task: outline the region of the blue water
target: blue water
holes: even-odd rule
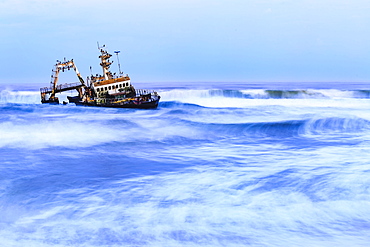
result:
[[[277,84],[193,84],[155,85],[162,98],[157,110],[88,108],[71,105],[41,105],[37,87],[5,86],[0,87],[0,246],[246,246],[370,246],[370,92],[367,84]]]

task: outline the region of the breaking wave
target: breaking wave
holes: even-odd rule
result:
[[[5,89],[5,90],[0,91],[0,104],[9,103],[28,104],[40,104],[40,95],[38,91],[17,91],[9,90]]]
[[[345,98],[370,99],[370,90],[339,90],[333,89],[317,90],[313,89],[301,90],[267,90],[261,89],[239,90],[211,89],[199,90],[171,89],[173,90],[160,90],[159,92],[162,98],[162,102],[169,101],[178,101],[185,102],[197,98],[224,98],[247,99],[332,99]],[[0,103],[40,104],[40,95],[38,91],[27,91],[4,89],[0,91]],[[64,94],[60,95],[63,97]]]
[[[348,90],[326,89],[288,90],[267,90],[261,89],[239,90],[209,89],[211,90],[185,90],[175,89],[173,90],[161,92],[162,97],[166,100],[173,100],[191,98],[197,97],[200,98],[221,97],[230,98],[255,99],[301,99],[310,98],[314,99],[329,98],[370,98],[370,90]]]
[[[203,133],[203,136],[212,137],[214,139],[222,139],[235,138],[243,136],[246,138],[271,138],[279,140],[283,138],[300,137],[310,138],[311,136],[328,135],[338,133],[344,134],[345,133],[352,133],[368,132],[370,129],[370,121],[355,117],[350,118],[331,117],[327,118],[318,118],[299,120],[293,120],[273,122],[259,122],[231,124],[199,123],[189,123],[187,124],[194,127],[199,133]]]
[[[188,143],[206,140],[216,142],[225,140],[241,138],[242,142],[250,142],[265,138],[280,140],[295,137],[309,138],[322,135],[368,132],[370,128],[370,120],[354,116],[340,117],[318,117],[314,115],[309,118],[286,120],[279,120],[272,116],[258,119],[245,119],[245,114],[252,114],[250,109],[241,109],[232,111],[232,117],[223,109],[206,108],[196,105],[164,102],[161,111],[151,111],[143,113],[139,110],[115,109],[66,106],[45,106],[37,108],[31,106],[7,106],[1,107],[0,121],[0,147],[19,147],[35,149],[55,146],[76,148],[92,146],[115,142],[124,143],[151,143],[155,142],[162,143]],[[251,110],[258,113],[259,108]]]

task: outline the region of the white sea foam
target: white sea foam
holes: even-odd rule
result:
[[[237,90],[205,89],[183,90],[185,89],[175,89],[171,90],[163,90],[159,92],[162,98],[162,101],[177,101],[187,103],[195,103],[204,101],[206,99],[216,107],[224,106],[228,106],[230,102],[246,99],[275,99],[274,92],[275,91],[259,89]],[[275,93],[277,99],[320,99],[324,98],[333,99],[342,99],[355,98],[358,93],[357,91],[347,91],[331,89],[321,90],[310,89],[308,90],[277,90]],[[15,103],[36,104],[40,104],[40,95],[38,91],[18,91],[7,89],[5,89],[0,92],[0,103]],[[66,95],[70,95],[68,93],[58,94],[60,102],[67,101]],[[231,103],[230,107],[235,107],[235,105]],[[203,106],[210,106],[207,103]],[[211,101],[213,97],[215,101]]]
[[[244,90],[240,91],[241,96],[232,97],[232,93],[228,96],[223,95],[222,90],[219,90],[220,93],[214,93],[214,90],[184,90],[174,89],[176,90],[165,91],[160,93],[162,97],[162,101],[175,101],[183,103],[196,104],[201,106],[218,108],[222,107],[241,108],[246,107],[276,105],[289,107],[294,106],[321,107],[333,107],[346,108],[344,107],[362,108],[369,107],[369,99],[356,99],[352,97],[354,93],[350,91],[330,90],[304,90],[302,94],[297,91],[300,96],[291,98],[287,97],[277,98],[270,97],[268,91],[259,89],[253,90]],[[280,91],[283,95],[285,91]]]
[[[87,107],[16,104],[1,105],[0,124],[0,244],[6,246],[48,246],[285,246],[367,246],[370,240],[368,233],[370,218],[370,158],[369,99],[334,94],[317,96],[286,98],[269,98],[265,91],[238,92],[201,90],[170,90],[162,93],[161,105],[155,110],[112,109]]]
[[[326,161],[327,176],[318,179],[317,184],[309,182],[316,177],[314,173],[306,174],[317,165],[301,163],[301,171],[278,176],[274,175],[285,172],[292,166],[289,157],[279,161],[279,167],[218,167],[200,166],[172,173],[128,179],[112,183],[109,188],[92,191],[88,190],[66,190],[61,193],[60,205],[50,206],[33,215],[27,216],[14,223],[10,228],[23,229],[32,229],[32,231],[7,235],[6,242],[20,234],[26,239],[37,242],[41,239],[66,245],[68,239],[84,245],[93,245],[109,237],[108,245],[117,246],[123,245],[176,246],[195,246],[200,243],[204,246],[242,246],[247,245],[270,246],[292,246],[299,242],[301,246],[328,246],[334,243],[340,246],[366,244],[368,237],[358,238],[358,234],[363,234],[368,230],[346,231],[347,227],[339,222],[355,223],[356,219],[368,222],[370,213],[369,195],[363,187],[370,183],[370,178],[362,174],[369,166],[353,168],[346,173],[332,172],[330,162],[337,162],[337,155],[329,152]],[[288,186],[290,182],[297,183],[293,190]],[[73,201],[64,201],[63,198],[77,198]],[[309,190],[300,190],[306,186],[312,186]]]
[[[93,122],[103,117],[105,121],[109,120],[109,116],[89,115],[75,116],[67,114],[53,115],[47,115],[37,121],[34,119],[30,122],[18,119],[13,120],[0,123],[0,147],[11,147],[42,148],[50,146],[71,147],[84,147],[117,141],[121,142],[144,141],[160,141],[177,137],[198,138],[201,134],[189,126],[182,124],[173,124],[168,126],[166,121],[158,119],[155,120],[138,118],[133,121],[132,126],[123,129],[115,125],[107,125]],[[119,121],[120,117],[115,117],[110,118]],[[88,120],[94,118],[94,121],[90,122]],[[55,118],[61,118],[56,121]],[[52,116],[52,119],[47,118]],[[84,121],[79,120],[84,119]]]
[[[0,103],[14,103],[33,104],[39,104],[41,100],[39,92],[35,91],[20,91],[6,90],[2,90],[0,93]]]
[[[353,98],[355,95],[355,91],[343,90],[331,89],[328,89],[324,90],[310,90],[313,92],[319,93],[329,98],[337,99],[348,98]]]
[[[248,105],[231,112],[226,110],[225,106],[221,109],[199,108],[194,115],[192,110],[187,110],[190,114],[172,114],[170,109],[165,108],[154,111],[137,111],[126,114],[124,110],[87,108],[71,106],[43,106],[36,111],[19,110],[16,114],[5,115],[4,119],[0,124],[0,147],[22,147],[34,149],[52,146],[67,147],[85,147],[114,142],[129,142],[140,141],[147,142],[156,141],[160,142],[180,137],[195,140],[199,140],[219,138],[226,138],[233,131],[223,128],[219,134],[215,131],[211,132],[207,125],[197,125],[197,123],[222,123],[226,124],[247,123],[256,124],[298,120],[302,121],[311,120],[305,125],[306,129],[303,133],[351,130],[365,130],[366,120],[370,120],[370,113],[365,115],[363,109],[369,108],[369,102],[360,99],[344,100],[339,101],[327,99],[323,100],[291,99],[247,99],[231,98],[228,107],[232,106]],[[220,104],[219,100],[226,101],[226,98],[209,97],[211,98],[195,98],[198,104],[214,106]],[[319,129],[322,125],[325,129]]]

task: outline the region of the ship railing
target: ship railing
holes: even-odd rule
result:
[[[122,73],[117,75],[115,72],[113,75],[113,79],[117,79],[123,77],[128,77],[130,76],[126,73],[127,74]]]
[[[135,89],[136,93],[137,96],[151,94],[156,92],[154,90],[142,89]]]
[[[55,89],[55,92],[59,92],[71,90],[75,89],[83,85],[79,82],[74,82],[76,83],[68,83],[57,85]],[[52,93],[53,89],[53,87],[42,87],[44,88],[40,88],[40,92],[43,93]]]

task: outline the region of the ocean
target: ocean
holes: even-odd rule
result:
[[[39,88],[21,85],[0,85],[0,246],[44,247],[51,246],[226,246],[370,246],[370,85],[362,83],[160,83],[143,86],[156,89],[161,96],[159,107],[153,110],[97,108],[68,105],[41,105]]]

